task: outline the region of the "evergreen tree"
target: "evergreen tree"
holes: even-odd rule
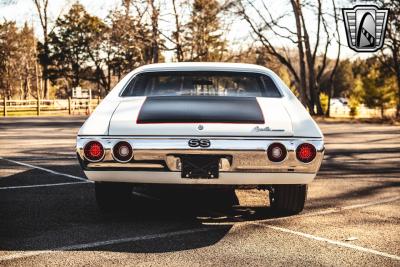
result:
[[[50,71],[53,82],[60,77],[65,78],[71,87],[76,87],[81,85],[81,80],[85,80],[94,81],[104,86],[104,78],[100,72],[101,64],[100,59],[101,53],[99,50],[101,46],[101,39],[103,32],[107,30],[107,26],[98,17],[92,16],[87,12],[81,4],[75,3],[66,15],[57,19],[54,31],[49,36],[50,59],[52,63]],[[93,65],[95,66],[95,71],[91,70]]]
[[[333,82],[333,90],[334,88],[333,96],[336,97],[344,96],[352,87],[354,82],[354,76],[352,70],[352,65],[350,61],[351,60],[346,59],[346,60],[341,61],[338,66],[336,74],[334,77]]]
[[[119,10],[114,10],[109,15],[107,19],[109,23],[110,27],[105,37],[106,39],[106,46],[104,50],[107,54],[108,76],[115,75],[118,80],[125,74],[137,67],[151,61],[151,55],[149,55],[152,49],[151,37],[151,33],[148,25],[143,25],[139,19],[132,16],[129,11],[123,12]]]
[[[33,29],[25,23],[23,27],[20,31],[18,35],[18,48],[16,57],[19,59],[18,68],[18,72],[20,83],[20,99],[28,99],[33,92],[32,91],[33,87],[39,83],[33,83],[38,77],[35,66],[37,58],[36,55],[35,46],[36,38],[35,40]]]
[[[185,34],[185,38],[186,44],[184,48],[185,59],[192,61],[222,61],[224,51],[226,51],[226,40],[223,39],[223,33],[221,28],[219,15],[221,11],[221,6],[217,0],[194,0],[192,7],[191,16],[187,26],[187,30]]]
[[[384,117],[384,113],[385,109],[392,105],[394,101],[395,97],[396,88],[395,87],[395,81],[393,76],[386,77],[380,70],[378,66],[374,64],[370,69],[367,75],[362,78],[364,89],[363,100],[367,107],[374,108],[380,108],[381,112],[381,116]]]
[[[15,85],[12,81],[16,79],[15,75],[17,71],[17,65],[15,59],[17,53],[18,47],[17,28],[15,22],[10,22],[6,21],[0,24],[0,88],[2,89],[2,93],[3,97],[10,98],[13,94],[13,90]]]
[[[26,99],[32,96],[36,97],[37,81],[38,74],[35,69],[36,59],[35,42],[37,41],[34,36],[33,29],[26,24],[20,29],[17,28],[15,22],[4,21],[6,22],[0,23],[0,93],[2,97],[13,98]]]

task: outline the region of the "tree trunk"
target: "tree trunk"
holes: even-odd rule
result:
[[[330,117],[330,113],[331,99],[334,92],[333,83],[334,78],[336,74],[337,69],[339,65],[341,52],[341,44],[338,24],[338,16],[336,11],[336,7],[335,0],[332,0],[332,3],[334,11],[334,16],[336,27],[337,39],[338,47],[338,51],[334,67],[330,75],[329,80],[329,81],[328,102],[326,114],[327,117]]]
[[[397,87],[398,91],[397,92],[397,97],[396,114],[396,118],[400,119],[400,64],[397,52],[395,47],[395,50],[393,51],[392,52],[394,64],[395,71],[396,75]]]
[[[47,5],[46,3],[45,18],[45,22],[43,26],[44,41],[43,46],[44,44],[45,58],[43,64],[43,71],[42,73],[44,82],[43,97],[44,99],[48,99],[49,97],[49,80],[48,76],[49,66],[49,61],[48,57],[50,53],[49,48],[48,41],[48,37],[47,18]]]
[[[109,66],[107,69],[107,91],[109,92],[111,88],[111,70]]]
[[[21,74],[20,76],[20,86],[19,90],[20,88],[19,92],[20,91],[19,93],[20,97],[19,96],[20,100],[23,100],[24,94],[24,84],[23,79]]]
[[[397,64],[397,78],[396,76],[397,82],[398,91],[397,94],[397,101],[396,114],[396,118],[399,119],[400,119],[400,68]]]
[[[150,5],[152,9],[151,19],[152,27],[152,63],[158,63],[159,61],[159,53],[158,34],[158,30],[159,32],[158,25],[158,11],[155,6],[154,0],[149,0]]]
[[[181,29],[180,27],[179,16],[177,12],[176,4],[176,0],[172,0],[173,7],[175,20],[175,25],[176,29],[175,36],[175,47],[177,59],[178,63],[179,62],[183,61],[183,54],[181,41],[180,34]]]
[[[327,109],[325,115],[326,117],[330,117],[330,110],[331,110],[330,108],[331,100],[333,92],[333,89],[331,84],[329,85],[328,100]]]
[[[38,64],[36,59],[35,62],[35,69],[36,83],[36,87],[37,99],[41,98],[40,97],[40,83],[39,79]],[[36,50],[36,47],[35,48]]]
[[[306,70],[304,58],[304,52],[303,43],[302,30],[299,12],[300,6],[299,0],[291,0],[291,2],[295,17],[297,34],[298,44],[299,57],[300,77],[300,99],[303,104],[303,105],[308,106],[310,110],[309,110],[311,114],[315,114],[314,113],[313,107],[308,104],[310,104],[308,100],[307,93]]]
[[[304,37],[304,42],[306,59],[308,68],[309,85],[310,97],[310,105],[313,112],[314,112],[314,108],[316,105],[317,109],[317,115],[322,115],[324,114],[322,108],[319,97],[319,94],[316,82],[315,75],[315,70],[313,61],[312,56],[311,49],[308,32],[307,31],[304,19],[300,5],[299,1],[298,4],[298,12],[299,16],[301,19]]]
[[[48,71],[49,61],[48,57],[49,53],[48,40],[48,0],[41,1],[37,0],[33,1],[36,7],[38,14],[41,26],[42,26],[44,42],[43,41],[44,51],[45,57],[43,62],[42,63],[43,68],[42,75],[42,79],[44,82],[43,97],[45,98],[49,98],[49,86]]]
[[[44,83],[43,96],[43,98],[48,99],[49,97],[49,90],[48,81],[48,77],[47,72],[48,74],[48,68],[47,64],[43,64],[43,71],[42,75]]]

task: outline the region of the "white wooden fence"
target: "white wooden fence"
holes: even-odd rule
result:
[[[8,100],[6,99],[0,100],[0,114],[3,116],[34,115],[38,115],[67,114],[71,115],[76,114],[90,114],[95,107],[100,103],[101,99],[70,99],[60,99],[48,100],[44,99],[38,100]]]

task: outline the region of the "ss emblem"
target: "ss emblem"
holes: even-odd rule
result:
[[[210,144],[210,140],[206,139],[190,139],[188,143],[189,146],[192,147],[204,147],[202,148],[210,147],[211,143]]]

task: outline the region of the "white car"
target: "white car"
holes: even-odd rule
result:
[[[128,200],[135,184],[179,185],[200,187],[206,185],[212,187],[257,188],[269,191],[271,207],[277,211],[294,214],[303,210],[307,192],[307,184],[313,181],[320,167],[324,152],[323,134],[304,107],[275,73],[264,67],[248,64],[214,63],[167,63],[149,65],[138,68],[122,79],[100,104],[80,129],[77,138],[77,152],[79,161],[88,179],[95,181],[96,199],[102,209],[112,209]]]

